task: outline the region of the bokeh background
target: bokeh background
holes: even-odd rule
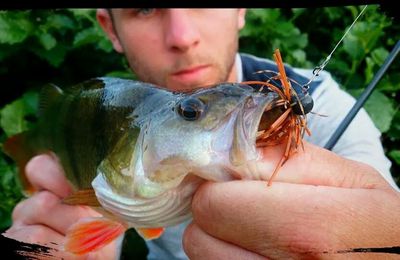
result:
[[[136,78],[129,69],[125,58],[113,51],[112,46],[97,23],[94,9],[56,9],[52,10],[4,10],[0,12],[0,148],[7,137],[33,127],[37,119],[38,90],[47,83],[53,83],[61,87],[67,87],[93,77],[104,76],[113,76],[127,78]],[[312,68],[320,64],[331,51],[364,6],[344,6],[339,7],[279,9],[248,9],[246,27],[240,32],[240,51],[272,59],[273,50],[279,48],[286,63],[299,67]],[[376,5],[370,5],[332,57],[331,61],[325,69],[331,73],[344,89],[357,98],[371,80],[395,44],[400,38],[400,22],[391,16],[392,10]],[[400,113],[399,108],[400,94],[400,57],[398,57],[384,76],[364,107],[382,133],[382,141],[387,155],[393,163],[392,174],[399,185],[400,182]],[[15,178],[16,166],[0,149],[0,231],[2,232],[11,225],[11,212],[16,203],[23,198]],[[147,250],[143,242],[131,229],[126,236],[122,258],[145,258]]]

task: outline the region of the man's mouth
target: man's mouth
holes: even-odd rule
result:
[[[183,69],[173,73],[172,76],[175,79],[179,81],[191,81],[199,79],[202,75],[209,67],[209,65],[198,65],[200,66],[196,66],[185,69]]]

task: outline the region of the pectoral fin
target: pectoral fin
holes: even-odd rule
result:
[[[115,145],[112,150],[107,156],[100,164],[98,168],[98,172],[102,174],[111,188],[115,193],[124,195],[125,196],[133,196],[133,175],[131,171],[134,167],[136,152],[135,148],[136,146],[137,137],[139,130],[135,128],[127,128],[126,132],[122,135],[120,137],[119,141]]]
[[[136,229],[137,231],[144,239],[149,240],[155,239],[160,237],[164,232],[165,228],[161,227],[157,228],[140,228]]]
[[[63,199],[63,203],[70,205],[85,205],[95,207],[99,207],[101,206],[97,199],[95,192],[91,187],[90,189],[80,190],[79,190],[75,192],[69,196]]]
[[[126,231],[126,227],[119,222],[115,221],[105,218],[87,218],[80,221],[75,224],[67,231],[66,238],[66,242],[63,248],[67,251],[78,255],[82,255],[99,249],[105,246],[111,242]]]

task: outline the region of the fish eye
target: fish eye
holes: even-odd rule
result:
[[[200,99],[194,98],[189,98],[183,100],[183,101],[178,104],[177,109],[178,114],[184,119],[188,121],[193,121],[198,119],[203,113],[205,109],[205,105]]]

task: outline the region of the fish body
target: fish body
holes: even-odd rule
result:
[[[26,162],[34,155],[52,150],[59,158],[67,177],[75,191],[74,199],[69,200],[70,204],[84,204],[84,196],[94,197],[95,204],[89,204],[122,225],[112,227],[119,234],[131,226],[145,234],[150,234],[154,231],[158,237],[162,232],[162,228],[180,223],[191,216],[190,207],[192,195],[196,189],[204,180],[223,181],[239,178],[254,179],[252,173],[254,164],[259,158],[256,148],[256,137],[261,118],[267,113],[271,123],[285,112],[274,105],[282,99],[274,91],[260,92],[248,85],[236,83],[224,83],[207,88],[201,88],[185,93],[175,93],[150,84],[137,81],[106,77],[93,79],[74,86],[63,91],[55,86],[48,86],[42,91],[40,103],[40,119],[36,128],[9,139],[5,146],[5,151],[18,162],[21,171]],[[76,243],[83,234],[74,232],[82,226],[73,230],[71,237]],[[83,253],[94,249],[85,247],[74,252]],[[92,232],[86,221],[83,226],[86,233]],[[73,251],[76,246],[70,244],[69,248]],[[23,150],[15,148],[23,145]],[[113,225],[105,224],[108,229]]]

